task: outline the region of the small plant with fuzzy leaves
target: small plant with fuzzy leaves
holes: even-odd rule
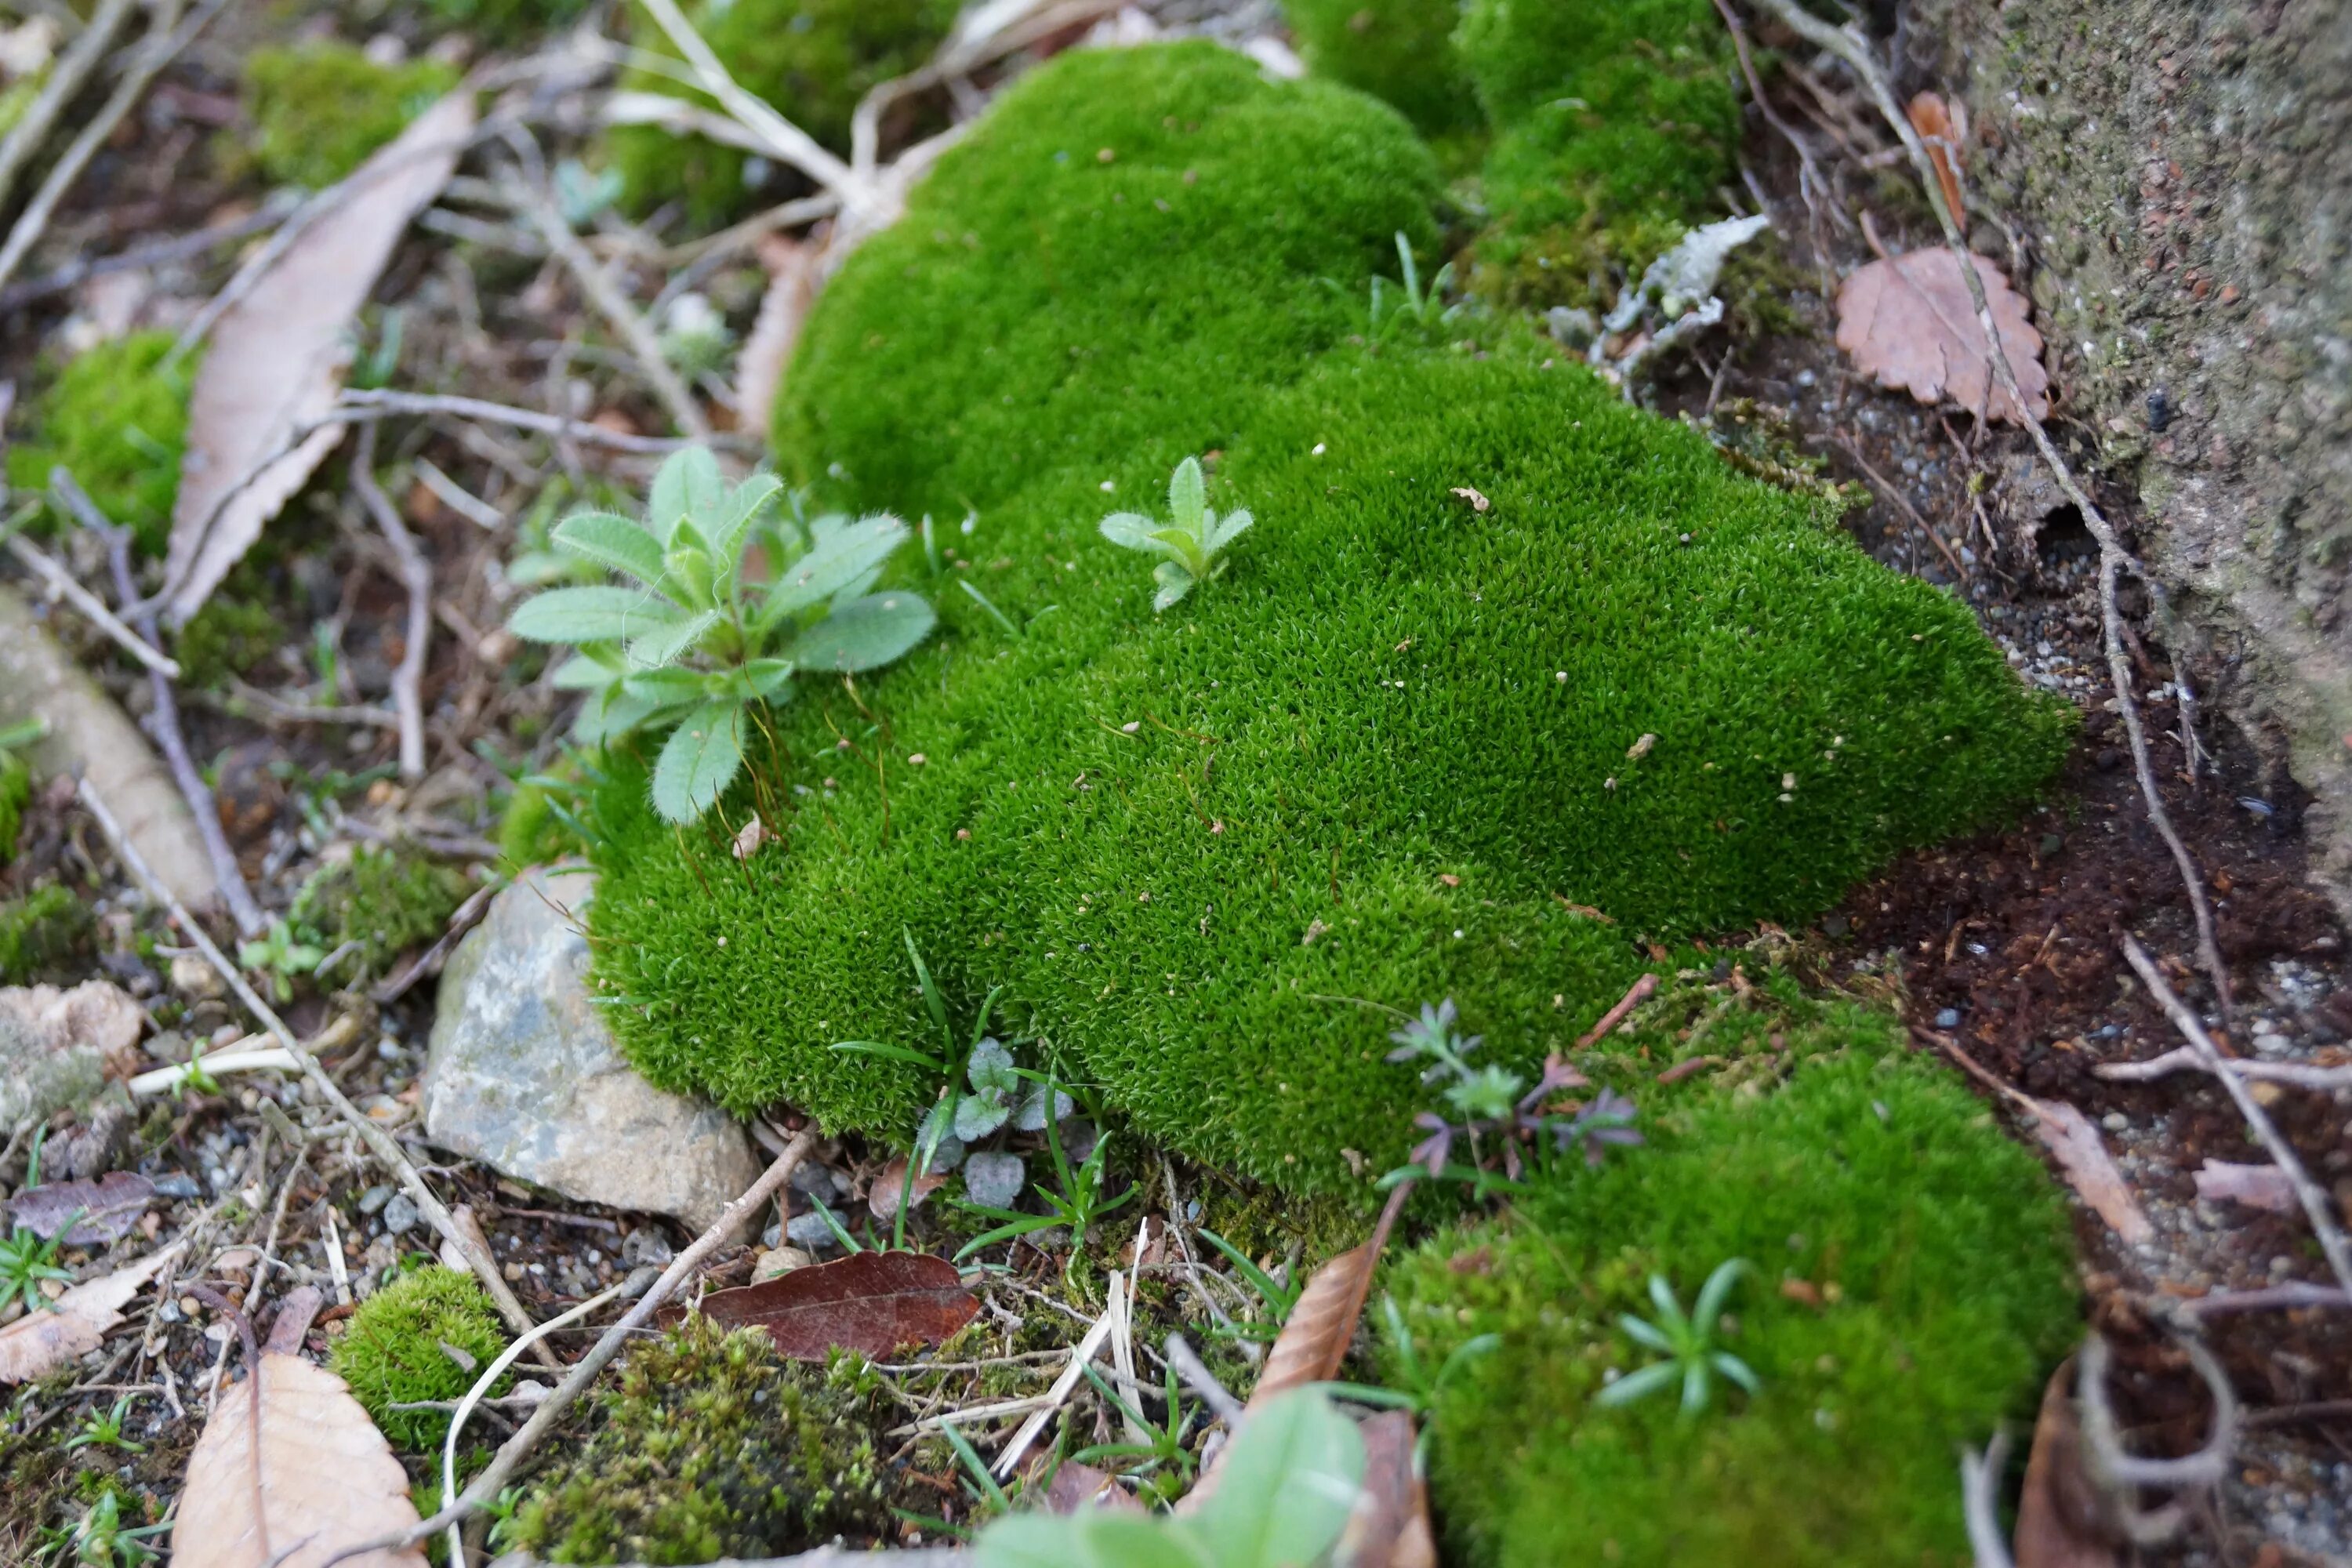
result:
[[[1743,1388],[1752,1397],[1761,1393],[1760,1379],[1741,1359],[1716,1346],[1715,1339],[1729,1292],[1748,1266],[1744,1259],[1734,1258],[1718,1265],[1703,1285],[1693,1310],[1685,1316],[1668,1280],[1662,1275],[1650,1276],[1649,1291],[1659,1316],[1652,1321],[1629,1314],[1621,1315],[1620,1327],[1637,1342],[1667,1357],[1607,1384],[1595,1397],[1596,1404],[1611,1407],[1632,1404],[1679,1380],[1682,1385],[1681,1411],[1685,1419],[1696,1416],[1709,1403],[1714,1377],[1718,1374]]]
[[[1206,506],[1204,478],[1198,460],[1187,456],[1174,470],[1168,493],[1171,521],[1164,525],[1139,513],[1119,512],[1104,517],[1099,526],[1102,536],[1120,547],[1162,557],[1152,574],[1159,586],[1152,602],[1155,612],[1163,612],[1185,597],[1196,584],[1221,574],[1228,563],[1219,558],[1227,546],[1253,525],[1252,514],[1240,509],[1221,518]]]
[[[911,591],[872,591],[887,561],[910,536],[895,516],[797,518],[776,511],[782,483],[769,474],[730,486],[709,450],[689,447],[666,460],[655,476],[645,521],[593,510],[568,517],[550,536],[555,551],[632,579],[632,584],[554,587],[522,603],[508,625],[516,637],[580,648],[552,677],[555,686],[587,693],[574,732],[584,743],[603,743],[639,731],[668,730],[652,776],[653,805],[664,820],[683,826],[700,817],[737,778],[753,710],[790,700],[797,676],[809,672],[856,673],[890,664],[919,643],[935,623],[931,605]],[[751,581],[745,564],[756,544],[771,568],[765,582]]]

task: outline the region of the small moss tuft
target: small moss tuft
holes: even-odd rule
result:
[[[182,463],[193,363],[165,368],[173,333],[151,331],[135,332],[89,350],[67,363],[32,406],[29,438],[7,451],[6,470],[11,487],[37,495],[46,494],[53,468],[65,466],[110,521],[132,528],[139,550],[152,556],[164,550]]]
[[[871,1375],[852,1357],[827,1369],[782,1363],[762,1330],[727,1331],[694,1314],[662,1339],[630,1350],[615,1384],[602,1393],[591,1434],[580,1451],[533,1482],[503,1532],[503,1543],[562,1563],[699,1563],[721,1557],[766,1557],[807,1549],[843,1532],[880,1531],[887,1526]]]
[[[88,952],[95,921],[85,901],[63,887],[48,882],[20,897],[0,902],[0,984],[19,984],[58,975]],[[5,802],[5,766],[0,763],[0,805]],[[14,821],[0,814],[0,827],[14,832]]]
[[[1969,1562],[1951,1458],[2009,1417],[2029,1417],[2042,1379],[2077,1331],[2065,1209],[2046,1175],[1948,1070],[1906,1049],[1898,1018],[1843,1003],[1770,1038],[1789,1050],[1784,1068],[1763,1040],[1746,1057],[1718,1029],[1705,1048],[1736,1058],[1727,1085],[1707,1077],[1642,1094],[1649,1146],[1620,1152],[1598,1171],[1576,1163],[1515,1198],[1509,1216],[1440,1237],[1393,1264],[1387,1278],[1424,1368],[1474,1334],[1499,1333],[1503,1342],[1442,1395],[1433,1415],[1433,1492],[1463,1562],[1513,1566],[1602,1559],[1629,1567],[1733,1562],[1749,1568],[1845,1568],[1896,1563],[1958,1568]],[[1608,1380],[1657,1359],[1616,1327],[1621,1314],[1654,1318],[1646,1284],[1662,1274],[1686,1307],[1715,1267],[1737,1257],[1753,1268],[1733,1292],[1719,1342],[1762,1379],[1753,1398],[1719,1381],[1709,1409],[1683,1419],[1676,1387],[1612,1409],[1594,1402]]]
[[[1306,62],[1316,73],[1377,97],[1397,108],[1425,134],[1440,137],[1471,130],[1482,123],[1479,99],[1452,37],[1462,20],[1460,0],[1289,0],[1284,9],[1300,42]]]
[[[447,1416],[441,1412],[396,1410],[394,1405],[463,1397],[487,1364],[506,1348],[507,1337],[488,1295],[470,1275],[436,1265],[406,1274],[363,1302],[331,1352],[331,1363],[395,1448],[426,1452],[437,1447],[447,1429]],[[471,1370],[444,1346],[452,1347],[472,1362]]]
[[[172,649],[174,658],[182,665],[184,684],[199,690],[222,686],[232,677],[241,677],[281,646],[288,631],[279,613],[265,604],[233,596],[234,580],[212,596],[179,633]]]
[[[32,781],[29,768],[24,759],[6,750],[0,748],[0,867],[5,867],[14,858],[16,842],[22,827],[23,810],[31,798]]]
[[[427,0],[427,10],[446,26],[468,29],[492,43],[509,43],[568,26],[587,9],[588,0]]]
[[[274,180],[318,190],[352,173],[376,149],[394,139],[419,113],[457,85],[460,74],[454,67],[436,59],[419,59],[397,66],[380,65],[357,47],[331,40],[257,48],[248,58],[245,73],[248,105],[256,128],[255,155],[264,172]]]
[[[358,945],[338,972],[343,977],[380,974],[394,957],[408,948],[436,939],[469,889],[463,875],[406,846],[361,846],[344,863],[328,866],[313,875],[297,895],[289,913],[290,921],[330,954],[348,942]]]

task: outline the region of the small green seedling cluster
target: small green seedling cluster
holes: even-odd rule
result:
[[[856,673],[891,663],[921,641],[935,623],[931,606],[913,592],[872,590],[887,561],[910,536],[895,516],[819,517],[805,524],[773,510],[782,485],[770,474],[730,486],[709,450],[691,447],[667,459],[656,475],[645,521],[603,512],[578,512],[554,529],[551,544],[567,556],[627,576],[634,584],[556,587],[525,601],[509,623],[516,636],[581,650],[554,673],[557,687],[588,693],[574,731],[585,743],[608,743],[637,731],[669,729],[652,776],[652,802],[664,821],[679,825],[694,822],[727,790],[741,768],[748,730],[760,710],[789,700],[802,672]],[[756,582],[747,569],[757,545],[772,574]]]
[[[70,1283],[74,1276],[58,1262],[63,1238],[72,1221],[46,1239],[20,1224],[8,1237],[0,1240],[0,1311],[20,1298],[28,1310],[58,1309],[41,1289],[45,1282]]]
[[[266,977],[281,1005],[292,998],[291,977],[315,972],[326,955],[323,949],[301,938],[283,917],[272,921],[261,937],[241,943],[238,952],[239,964]]]
[[[1240,509],[1221,518],[1206,505],[1204,479],[1198,460],[1189,456],[1179,464],[1171,479],[1169,496],[1171,522],[1166,526],[1140,514],[1121,511],[1104,517],[1099,526],[1103,537],[1120,547],[1162,557],[1152,574],[1158,586],[1153,601],[1153,611],[1161,613],[1184,598],[1197,583],[1222,574],[1227,563],[1218,558],[1226,547],[1253,525],[1252,513]]]
[[[1594,1398],[1598,1405],[1612,1406],[1633,1403],[1679,1380],[1682,1385],[1681,1411],[1685,1418],[1695,1417],[1710,1401],[1714,1375],[1720,1374],[1755,1396],[1762,1388],[1755,1373],[1737,1356],[1717,1348],[1715,1342],[1729,1292],[1748,1266],[1744,1259],[1733,1258],[1717,1266],[1702,1288],[1693,1310],[1685,1315],[1666,1277],[1654,1274],[1649,1279],[1649,1292],[1658,1315],[1653,1321],[1630,1314],[1620,1315],[1620,1327],[1637,1342],[1669,1358],[1644,1366],[1607,1384]]]

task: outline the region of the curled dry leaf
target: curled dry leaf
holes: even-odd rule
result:
[[[2269,1212],[2292,1213],[2299,1206],[2292,1182],[2284,1171],[2276,1165],[2235,1163],[2207,1159],[2194,1176],[2197,1197],[2207,1202],[2231,1201]]]
[[[1907,390],[1921,403],[1932,405],[1948,398],[1972,411],[1982,408],[1991,420],[2022,425],[2015,405],[1991,374],[1986,339],[1956,252],[1940,247],[1871,262],[1853,272],[1838,290],[1836,343],[1883,385]],[[2012,289],[1998,266],[1981,256],[1966,258],[1977,270],[2011,366],[2034,419],[2046,416],[2048,379],[2041,362],[2042,338],[2027,319],[2027,302]]]
[[[898,1213],[902,1193],[907,1194],[910,1207],[919,1207],[928,1196],[949,1180],[949,1173],[929,1170],[914,1180],[909,1187],[907,1179],[907,1159],[899,1155],[874,1180],[868,1194],[867,1206],[874,1219],[886,1222],[893,1220]]]
[[[2097,1131],[2079,1110],[2063,1101],[2027,1100],[2039,1136],[2056,1160],[2077,1194],[2125,1243],[2136,1246],[2154,1237],[2153,1226],[2107,1152]]]
[[[1382,1249],[1411,1185],[1407,1184],[1393,1191],[1369,1241],[1328,1261],[1310,1278],[1273,1346],[1245,1408],[1254,1413],[1286,1389],[1334,1379],[1344,1359],[1361,1313]]]
[[[701,1300],[699,1310],[725,1328],[757,1326],[767,1331],[781,1354],[794,1360],[820,1362],[836,1346],[879,1359],[905,1347],[935,1344],[954,1333],[980,1311],[980,1301],[961,1284],[959,1269],[945,1258],[919,1253],[868,1251],[813,1268],[802,1268],[761,1283],[717,1292]]]
[[[410,222],[446,185],[476,121],[472,92],[462,86],[427,110],[340,186],[341,202],[309,224],[248,293],[220,318],[192,391],[185,453],[166,561],[169,619],[184,626],[342,437],[340,424],[310,428],[333,407],[348,360],[347,332]]]
[[[100,1345],[105,1334],[123,1321],[120,1310],[179,1250],[174,1245],[105,1277],[68,1289],[51,1310],[34,1310],[0,1330],[0,1383],[16,1384],[40,1377]]]
[[[1906,110],[1911,124],[1926,145],[1948,207],[1956,224],[1965,227],[1962,197],[1958,175],[1959,149],[1966,137],[1966,110],[1963,105],[1956,115],[1941,96],[1929,90],[1916,94]]]
[[[1451,493],[1470,506],[1475,513],[1484,515],[1490,510],[1491,503],[1488,498],[1475,488],[1464,486],[1452,488]]]
[[[83,1180],[47,1184],[18,1193],[7,1205],[11,1224],[28,1229],[46,1239],[65,1229],[64,1245],[81,1247],[110,1245],[133,1230],[156,1193],[152,1182],[137,1173],[117,1171],[98,1181]]]
[[[1044,1511],[1065,1516],[1089,1506],[1138,1514],[1146,1511],[1135,1497],[1125,1490],[1109,1472],[1076,1460],[1065,1459],[1056,1467],[1042,1495]],[[1032,1475],[1051,1456],[1043,1456],[1031,1468]]]
[[[317,1568],[346,1547],[412,1528],[419,1521],[403,1466],[340,1376],[273,1344],[250,1374],[257,1384],[224,1384],[189,1461],[172,1545],[174,1568]],[[341,1560],[351,1568],[425,1568],[422,1551],[374,1551]]]
[[[2071,1393],[2074,1377],[2074,1361],[2071,1357],[2055,1371],[2045,1386],[2019,1502],[2013,1542],[2015,1568],[2119,1568],[2121,1561],[2101,1522],[2102,1513],[2096,1489],[2084,1466],[2082,1437]]]
[[[1332,1560],[1340,1568],[1436,1568],[1437,1561],[1424,1482],[1414,1462],[1416,1434],[1412,1415],[1401,1409],[1375,1413],[1358,1426],[1364,1446],[1364,1469],[1356,1501]]]

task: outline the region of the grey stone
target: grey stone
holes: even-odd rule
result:
[[[784,1229],[784,1238],[794,1246],[813,1253],[820,1253],[837,1248],[838,1239],[824,1215],[813,1209],[807,1213],[793,1217]]]
[[[495,897],[481,925],[462,942],[444,970],[423,1095],[427,1139],[437,1145],[488,1163],[510,1177],[614,1208],[673,1215],[700,1231],[757,1178],[761,1167],[740,1126],[709,1103],[656,1089],[625,1062],[588,987],[589,948],[573,919],[593,894],[593,874],[532,872]]]
[[[120,1061],[134,1050],[143,1024],[144,1013],[131,997],[108,983],[93,980],[67,991],[46,985],[0,988],[0,1138],[25,1123],[45,1119],[59,1110],[88,1106],[105,1090],[109,1058]]]
[[[382,1211],[391,1200],[396,1189],[389,1184],[380,1184],[364,1190],[356,1201],[355,1206],[362,1215],[372,1216]]]
[[[971,1153],[965,1162],[963,1172],[967,1197],[975,1205],[994,1208],[1010,1208],[1017,1202],[1025,1184],[1025,1164],[1018,1154],[982,1152]]]
[[[671,1245],[656,1226],[644,1225],[627,1234],[621,1249],[623,1261],[632,1268],[643,1267],[665,1267],[673,1259],[674,1254]]]
[[[1938,1012],[1935,1019],[1935,1026],[1940,1029],[1948,1030],[1959,1027],[1963,1017],[1958,1009],[1947,1008]]]
[[[420,1224],[422,1216],[418,1205],[405,1192],[394,1194],[385,1205],[383,1213],[383,1220],[387,1235],[404,1235]]]

